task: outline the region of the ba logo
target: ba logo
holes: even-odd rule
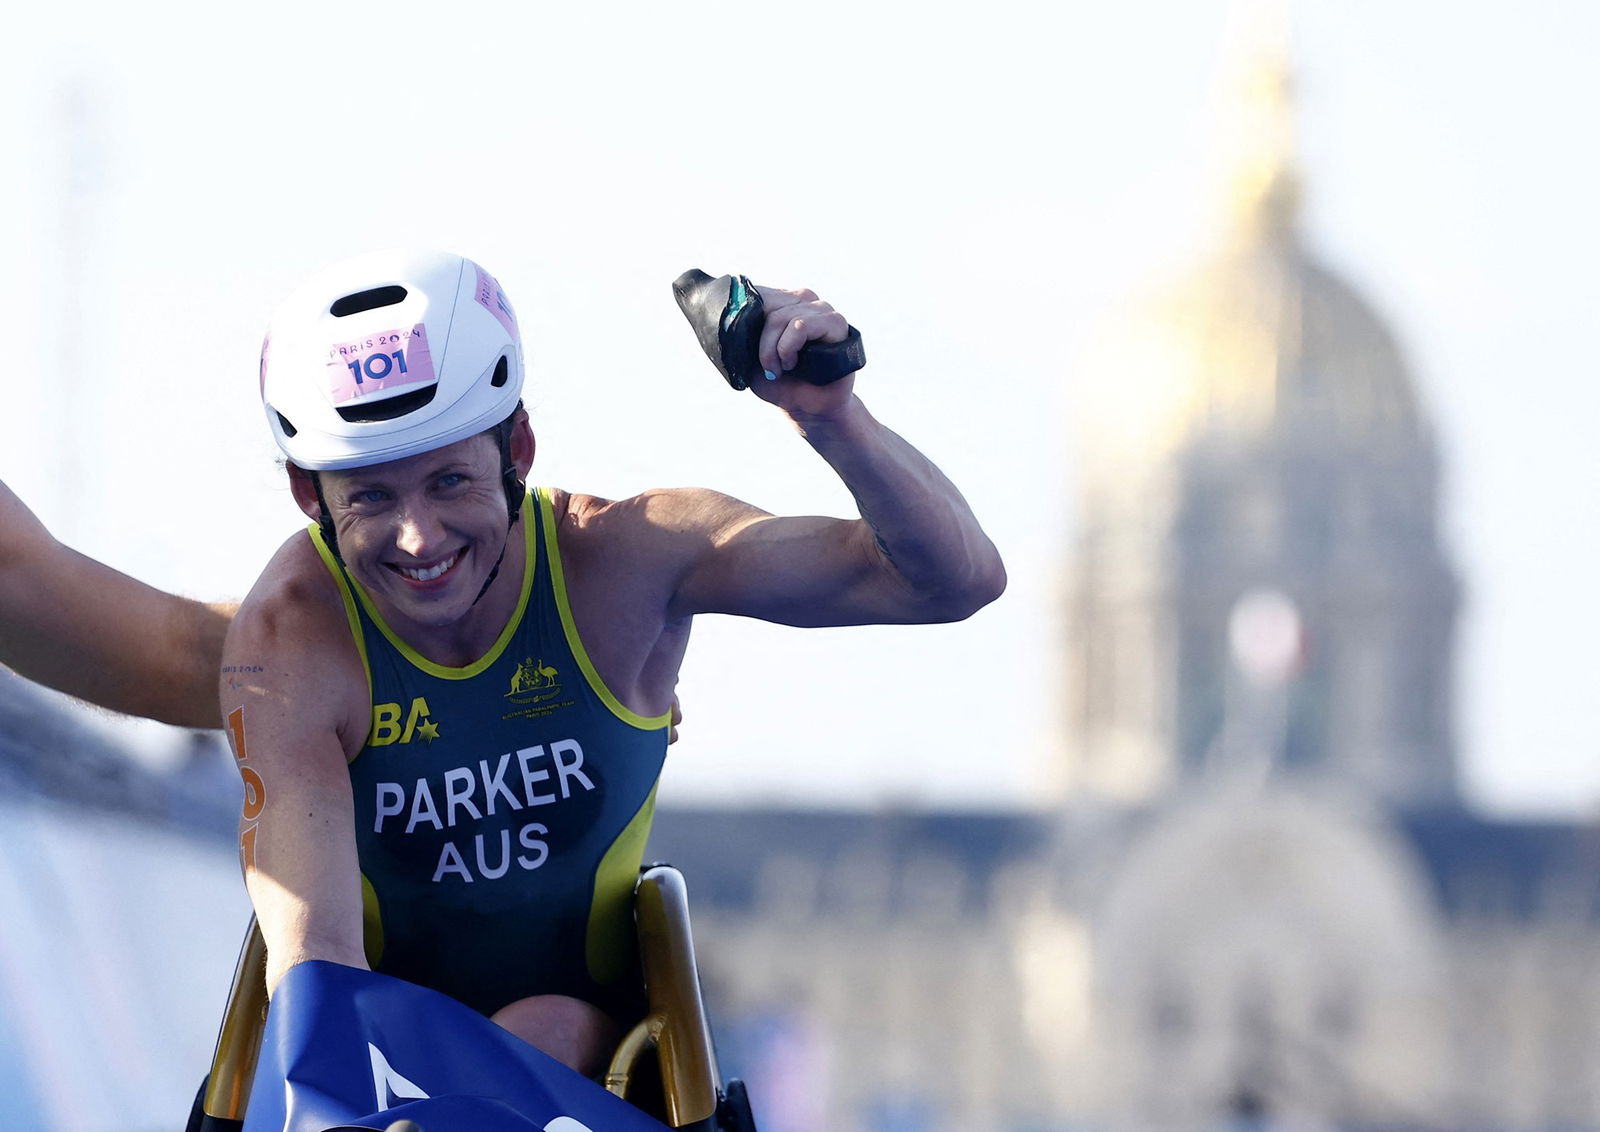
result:
[[[548,666],[540,659],[526,658],[517,667],[512,676],[506,697],[514,703],[523,704],[543,702],[559,695],[562,686],[557,682],[558,670]]]
[[[375,704],[373,708],[373,720],[369,745],[380,746],[410,743],[415,737],[430,742],[439,737],[439,724],[430,718],[430,710],[424,697],[417,697],[412,700],[402,728],[402,705],[398,703]]]

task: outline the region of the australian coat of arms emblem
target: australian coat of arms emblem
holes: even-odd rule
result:
[[[516,668],[512,675],[506,698],[517,704],[525,704],[541,702],[552,698],[559,694],[558,672],[555,668],[545,665],[542,659],[525,658]]]

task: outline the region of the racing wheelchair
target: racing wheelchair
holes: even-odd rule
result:
[[[621,1040],[601,1081],[606,1090],[629,1101],[670,1128],[699,1132],[757,1132],[744,1086],[737,1078],[722,1083],[701,989],[690,930],[686,883],[680,871],[667,864],[645,866],[635,887],[635,919],[648,1012]],[[238,1132],[242,1130],[266,1028],[266,946],[252,917],[234,974],[210,1070],[193,1104],[186,1132]],[[390,1128],[429,1132],[406,1122]]]

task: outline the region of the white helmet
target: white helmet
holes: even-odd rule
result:
[[[439,448],[492,428],[509,417],[518,405],[523,381],[523,358],[515,314],[495,280],[476,263],[454,254],[393,249],[352,258],[324,268],[294,292],[276,311],[262,348],[260,380],[263,405],[276,442],[289,461],[311,472],[379,464]]]

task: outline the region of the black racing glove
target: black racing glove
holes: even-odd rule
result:
[[[674,281],[673,290],[677,303],[694,330],[704,352],[734,390],[744,390],[765,375],[758,354],[765,305],[758,291],[746,276],[723,275],[714,278],[699,269],[689,269]],[[846,341],[835,343],[812,341],[802,348],[795,367],[785,374],[818,385],[827,385],[864,366],[865,356],[860,333],[851,325]]]

